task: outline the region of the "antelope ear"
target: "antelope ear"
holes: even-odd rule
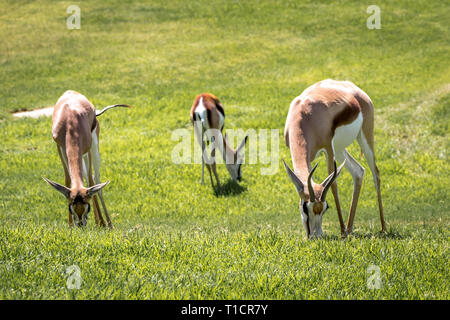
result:
[[[244,147],[245,146],[248,139],[248,135],[246,136],[245,137],[238,148],[236,152],[239,153]]]
[[[70,189],[62,185],[48,179],[43,177],[44,180],[48,183],[54,188],[62,194],[67,198],[69,198],[70,194]]]
[[[303,199],[305,198],[303,190],[304,190],[304,185],[296,175],[289,167],[285,162],[283,158],[282,160],[288,175],[290,179],[294,185],[300,197]]]
[[[90,197],[94,196],[97,193],[108,184],[109,184],[109,181],[107,181],[107,182],[99,184],[93,186],[88,188],[87,191],[87,195]]]

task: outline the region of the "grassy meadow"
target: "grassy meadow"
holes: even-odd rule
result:
[[[381,29],[367,29],[368,3],[357,1],[78,1],[0,1],[0,299],[449,299],[449,249],[450,196],[449,127],[450,105],[449,28],[450,14],[448,1],[376,1],[381,10]],[[290,102],[308,86],[326,78],[352,81],[369,94],[375,106],[375,144],[388,232],[381,235],[375,190],[369,169],[355,141],[348,151],[367,169],[351,237],[341,241],[338,220],[330,192],[330,208],[324,216],[324,240],[307,241],[298,209],[298,197],[282,166],[281,157],[290,161],[290,153],[283,140],[283,131]],[[51,133],[51,117],[15,119],[11,112],[52,106],[67,88],[81,92],[99,109],[113,103],[130,103],[134,108],[112,110],[100,117],[101,179],[112,181],[103,192],[115,229],[97,229],[92,212],[86,229],[68,228],[67,201],[42,180],[43,176],[63,184],[64,174]],[[243,165],[243,181],[238,185],[232,183],[224,164],[217,166],[224,189],[215,195],[205,174],[205,185],[200,184],[201,164],[173,164],[172,151],[178,142],[171,139],[174,129],[190,129],[189,112],[195,95],[206,91],[218,95],[226,111],[225,129],[279,129],[278,171],[272,175],[261,175],[261,169],[269,166],[262,163]],[[338,181],[345,221],[351,203],[352,177],[345,169]],[[66,8],[74,4],[81,8],[81,30],[68,30]],[[82,281],[79,289],[69,289],[67,267],[77,265]],[[381,285],[373,290],[370,286],[373,265],[379,268]],[[320,156],[316,182],[326,177],[325,158]]]

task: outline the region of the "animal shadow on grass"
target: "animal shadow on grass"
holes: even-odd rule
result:
[[[398,240],[405,239],[406,237],[395,230],[390,230],[387,232],[361,232],[355,231],[351,234],[347,236],[348,237],[343,240],[352,238],[359,239],[391,239]],[[326,235],[322,238],[324,239],[331,240],[341,240],[343,239],[339,236],[335,235]]]
[[[233,179],[228,179],[226,183],[221,185],[221,188],[219,188],[215,187],[214,190],[216,197],[221,197],[221,196],[225,197],[238,195],[247,190],[247,188],[242,186],[238,183],[232,180]]]

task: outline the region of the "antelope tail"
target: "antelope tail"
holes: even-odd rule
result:
[[[124,104],[114,104],[116,105],[111,105],[106,107],[103,109],[99,111],[96,111],[96,117],[100,116],[101,115],[106,111],[112,108],[118,107],[122,107],[131,108],[131,106]]]

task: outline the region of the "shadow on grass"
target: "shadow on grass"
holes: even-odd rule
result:
[[[346,238],[343,240],[352,238],[359,239],[388,239],[401,240],[407,238],[407,237],[399,233],[398,231],[394,230],[390,230],[387,232],[354,232]],[[328,240],[342,240],[341,236],[333,235],[327,235],[323,237],[323,239]]]
[[[221,185],[221,188],[214,188],[215,193],[216,197],[221,197],[221,196],[225,197],[238,195],[247,190],[247,188],[242,186],[238,183],[232,180],[233,179],[228,179],[226,183]]]

